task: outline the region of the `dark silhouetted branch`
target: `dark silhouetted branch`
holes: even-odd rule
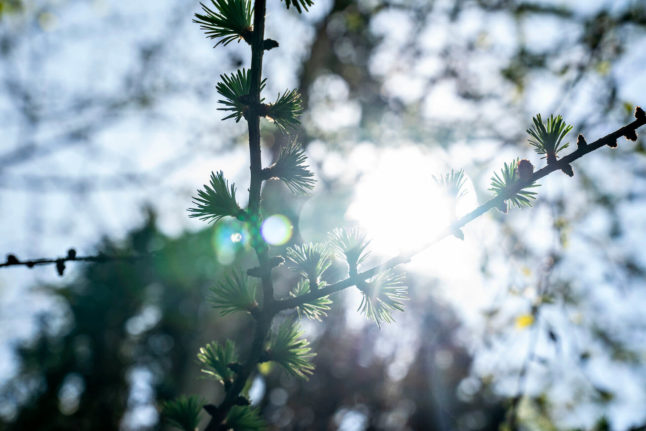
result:
[[[104,263],[121,261],[132,262],[152,256],[152,254],[129,255],[119,256],[114,256],[101,254],[89,256],[77,256],[75,249],[69,249],[65,257],[53,258],[42,258],[26,260],[21,260],[13,254],[8,254],[5,262],[0,264],[0,268],[4,268],[14,266],[24,266],[28,268],[33,268],[37,266],[55,264],[58,274],[62,276],[64,273],[66,263],[71,261],[82,262]]]

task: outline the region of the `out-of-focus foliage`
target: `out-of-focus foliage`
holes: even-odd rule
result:
[[[21,8],[22,4],[21,0],[0,0],[0,18],[5,14],[9,14],[17,11]]]
[[[194,431],[197,427],[200,420],[200,415],[204,402],[197,397],[193,396],[190,397],[180,396],[176,400],[170,401],[165,404],[163,409],[164,415],[170,424],[185,431]]]
[[[61,287],[42,287],[56,298],[60,309],[51,315],[43,315],[41,330],[35,339],[19,347],[20,372],[16,378],[2,387],[0,402],[11,419],[3,422],[4,429],[14,430],[33,429],[45,430],[76,429],[141,429],[157,422],[156,406],[176,396],[184,385],[192,385],[196,379],[195,361],[185,359],[195,355],[203,337],[215,337],[212,321],[214,314],[204,300],[212,283],[217,282],[221,271],[214,254],[212,230],[172,240],[157,231],[152,218],[148,224],[131,234],[123,246],[106,243],[100,249],[107,254],[164,251],[135,263],[110,265],[98,264],[86,265],[73,282]],[[219,325],[219,337],[231,330]]]
[[[43,326],[38,338],[19,348],[20,373],[1,390],[0,400],[14,412],[0,423],[7,430],[38,429],[152,429],[160,418],[161,409],[172,410],[173,423],[190,423],[196,411],[188,398],[178,404],[163,404],[185,391],[203,393],[214,389],[195,372],[201,367],[188,358],[196,354],[206,372],[226,381],[232,376],[228,365],[237,361],[231,345],[212,343],[198,352],[198,348],[204,339],[245,339],[245,327],[229,320],[217,319],[203,299],[214,282],[223,275],[223,269],[215,262],[213,229],[171,240],[158,232],[152,222],[131,234],[125,244],[137,251],[164,249],[152,258],[135,264],[90,264],[67,286],[46,288],[60,299],[60,307],[65,310],[63,322],[53,326],[54,316],[43,316]],[[451,388],[468,375],[469,356],[452,342],[451,329],[457,323],[447,310],[430,308],[418,297],[411,306],[410,337],[401,340],[401,350],[389,346],[386,351],[374,350],[375,343],[390,343],[388,334],[369,326],[357,331],[346,327],[342,299],[316,331],[315,347],[318,354],[315,358],[300,337],[301,332],[289,321],[278,327],[268,347],[268,357],[296,375],[308,376],[310,380],[284,380],[284,373],[272,372],[260,378],[266,389],[253,399],[272,426],[282,429],[337,426],[344,416],[354,411],[370,423],[409,423],[416,429],[445,421],[433,407],[435,394],[443,400],[439,405],[460,421],[469,421],[469,411],[473,411],[477,422],[494,423],[501,420],[502,408],[493,397],[485,402],[478,387],[465,389],[469,396],[460,402]],[[119,253],[127,250],[107,244],[102,250],[106,253]],[[435,381],[436,373],[443,373],[442,381],[428,385],[419,383]],[[418,332],[423,327],[436,334],[429,338]],[[419,311],[427,317],[418,321]],[[317,367],[313,374],[311,360]]]

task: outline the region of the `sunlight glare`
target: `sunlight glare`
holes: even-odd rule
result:
[[[381,254],[394,254],[407,251],[423,245],[440,232],[450,221],[450,202],[433,180],[432,173],[442,171],[429,157],[416,147],[388,148],[382,152],[371,170],[362,177],[356,188],[355,197],[346,214],[349,219],[358,222],[368,233],[372,240],[372,249]]]
[[[354,198],[346,213],[346,217],[364,229],[372,241],[370,247],[372,251],[386,258],[426,245],[447,227],[452,218],[451,200],[432,178],[448,171],[438,160],[442,159],[441,154],[432,154],[417,147],[409,146],[377,150],[378,155],[371,169],[366,171],[357,184]],[[407,266],[408,270],[441,280],[441,291],[433,292],[445,298],[462,312],[464,318],[473,322],[480,319],[480,312],[491,300],[489,293],[481,287],[480,261],[482,254],[478,237],[486,234],[481,227],[470,225],[464,229],[467,238],[463,241],[451,236],[442,240],[415,256]],[[473,185],[467,176],[465,187],[467,193],[456,202],[455,213],[458,217],[476,207],[477,201]]]
[[[217,260],[222,265],[229,265],[234,262],[237,252],[248,243],[249,234],[245,225],[237,220],[230,218],[226,218],[217,223],[213,231],[212,242]]]

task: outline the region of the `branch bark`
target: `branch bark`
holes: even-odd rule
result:
[[[259,274],[261,281],[263,296],[262,307],[256,317],[254,337],[249,355],[227,392],[224,399],[214,412],[210,412],[211,418],[206,428],[207,431],[214,431],[224,428],[222,424],[254,370],[264,350],[264,344],[270,329],[272,320],[275,314],[274,308],[273,285],[271,278],[271,266],[268,256],[268,249],[260,234],[261,220],[260,213],[261,189],[263,178],[261,159],[260,132],[260,94],[262,75],[262,64],[264,49],[264,29],[266,9],[266,0],[254,0],[254,28],[251,43],[252,53],[250,75],[251,79],[249,96],[251,101],[249,109],[245,117],[248,124],[251,180],[250,182],[248,212],[251,220],[252,238],[252,244],[259,262]]]

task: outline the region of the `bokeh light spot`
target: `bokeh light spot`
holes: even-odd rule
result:
[[[267,243],[273,245],[282,245],[286,243],[291,239],[293,231],[293,226],[288,218],[280,214],[276,214],[267,218],[262,224],[261,231],[262,236]]]
[[[214,229],[213,242],[212,242],[217,260],[222,265],[229,265],[234,262],[237,252],[247,245],[249,236],[246,226],[240,221],[233,219],[224,219],[217,223]]]

